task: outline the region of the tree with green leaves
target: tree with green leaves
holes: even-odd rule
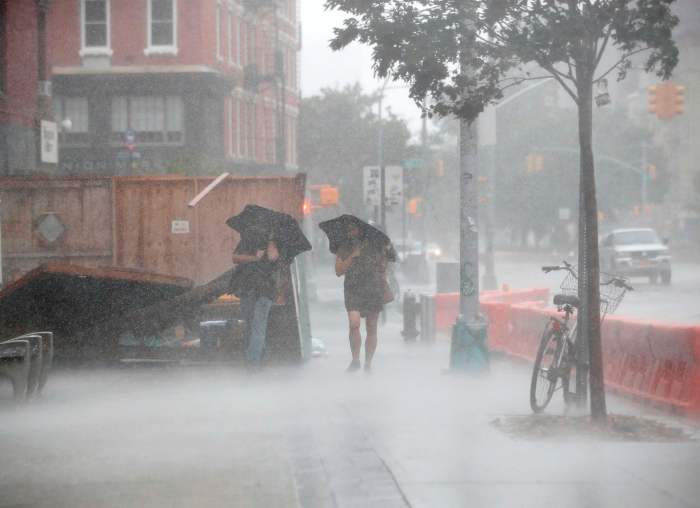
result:
[[[299,165],[309,176],[310,183],[339,185],[341,189],[341,197],[345,209],[359,213],[365,209],[362,199],[362,166],[377,165],[377,144],[379,121],[376,112],[377,97],[366,92],[358,84],[337,89],[328,88],[321,90],[319,94],[303,98],[300,107],[299,130]],[[399,164],[403,160],[410,157],[410,133],[404,121],[390,113],[382,122],[384,145],[384,157],[387,165]]]
[[[488,104],[501,98],[506,89],[530,80],[553,77],[575,102],[578,109],[579,165],[579,283],[581,302],[579,322],[590,349],[591,416],[595,419],[606,419],[600,325],[600,309],[596,190],[592,141],[594,87],[613,72],[622,80],[634,59],[643,57],[643,68],[667,80],[678,61],[678,50],[672,38],[672,30],[679,20],[671,11],[672,0],[326,0],[327,8],[340,10],[348,15],[330,43],[333,49],[341,49],[355,40],[373,47],[374,70],[379,77],[389,77],[409,83],[411,97],[429,113],[455,116],[473,122]]]

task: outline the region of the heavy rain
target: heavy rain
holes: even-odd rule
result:
[[[691,0],[0,0],[0,508],[235,507],[700,507],[700,174],[694,128],[700,118],[700,11]]]

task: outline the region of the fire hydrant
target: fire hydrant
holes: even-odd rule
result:
[[[419,307],[416,296],[411,291],[407,291],[404,295],[403,302],[403,326],[402,335],[406,341],[410,341],[415,340],[419,333],[416,326],[416,322],[418,315],[418,311]]]

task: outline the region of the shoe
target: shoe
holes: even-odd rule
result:
[[[354,372],[360,369],[361,365],[359,360],[353,360],[346,369],[346,372]]]
[[[372,372],[372,368],[371,363],[366,362],[364,365],[364,371],[366,374],[370,374]]]

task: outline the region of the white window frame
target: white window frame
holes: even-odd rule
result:
[[[234,64],[233,46],[232,46],[234,38],[233,37],[233,28],[234,30],[233,21],[233,11],[231,6],[229,5],[227,12],[227,55],[229,66]]]
[[[147,56],[152,55],[178,55],[178,0],[171,0],[173,8],[173,43],[170,45],[152,45],[152,0],[147,0],[147,46],[143,53]]]
[[[79,53],[80,57],[91,56],[107,56],[111,57],[113,55],[113,51],[111,48],[111,0],[105,0],[106,16],[106,46],[94,46],[86,47],[85,12],[85,4],[86,0],[80,0],[80,24],[81,46]]]
[[[147,97],[153,97],[161,99],[163,103],[163,127],[161,131],[142,131],[134,130],[138,137],[138,132],[161,132],[163,135],[163,141],[147,141],[137,140],[138,146],[150,146],[155,147],[170,146],[184,146],[186,143],[186,129],[185,106],[184,98],[182,95],[159,94],[155,95],[116,95],[111,98],[112,100],[118,97],[125,98],[127,129],[131,129],[130,126],[132,120],[131,113],[131,102],[135,99]],[[180,131],[171,131],[180,133],[180,139],[176,141],[167,141],[168,125],[167,97],[178,97],[182,106],[181,115],[182,113]],[[116,138],[125,132],[113,130],[113,125],[110,125],[110,142],[111,146],[119,146],[123,145],[123,141]]]
[[[221,62],[225,59],[223,57],[222,46],[222,33],[221,27],[222,15],[222,5],[220,1],[217,1],[215,6],[216,38],[216,59]]]

